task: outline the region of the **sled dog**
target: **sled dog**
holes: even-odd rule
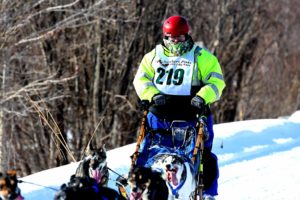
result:
[[[105,146],[103,144],[103,146],[97,149],[93,149],[91,145],[89,147],[84,158],[79,164],[79,165],[76,170],[75,176],[78,177],[89,177],[94,178],[99,185],[103,186],[107,186],[109,175],[106,158],[107,158]]]
[[[128,181],[131,189],[130,198],[130,200],[167,200],[168,198],[168,188],[165,181],[161,176],[161,173],[154,171],[151,170],[151,168],[141,167],[136,167],[129,175]]]
[[[195,189],[196,183],[195,178],[193,172],[193,168],[191,164],[178,155],[174,154],[164,154],[156,156],[156,157],[154,164],[152,166],[152,170],[159,169],[163,172],[165,180],[169,189],[169,196],[168,200],[179,199],[190,199],[191,196]]]
[[[8,170],[8,171],[4,173],[0,172],[0,200],[22,200],[24,199],[21,194],[21,192],[18,186],[18,182],[15,170]]]

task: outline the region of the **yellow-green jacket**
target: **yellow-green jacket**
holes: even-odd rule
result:
[[[190,104],[190,100],[193,96],[197,95],[203,98],[206,104],[210,104],[220,99],[222,92],[225,87],[225,83],[220,65],[216,57],[207,50],[194,45],[192,49],[194,52],[194,62],[192,78],[192,89],[191,94],[188,101],[185,101],[185,103]],[[155,88],[154,79],[156,71],[153,66],[153,62],[157,56],[156,52],[158,48],[163,48],[164,54],[168,57],[172,57],[166,48],[161,45],[157,45],[153,50],[145,55],[142,60],[139,67],[133,82],[137,94],[141,100],[147,100],[152,101],[152,97],[157,94],[162,93],[156,86]],[[182,105],[182,103],[178,105]]]

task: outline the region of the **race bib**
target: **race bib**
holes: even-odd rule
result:
[[[163,46],[159,45],[156,48],[156,54],[154,59],[152,65],[155,71],[155,75],[153,81],[156,88],[160,91],[165,94],[172,95],[180,95],[187,96],[191,95],[191,87],[193,74],[194,60],[194,49],[186,53],[182,56],[178,57],[169,57],[164,54]]]

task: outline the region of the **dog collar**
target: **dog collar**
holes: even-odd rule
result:
[[[172,192],[172,193],[175,197],[176,198],[180,197],[179,196],[178,192],[184,184],[186,180],[187,175],[185,174],[187,174],[186,169],[186,167],[184,167],[183,176],[182,174],[183,179],[177,187],[173,188],[169,181],[168,180],[168,184]]]

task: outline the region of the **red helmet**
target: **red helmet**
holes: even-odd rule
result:
[[[163,24],[163,34],[166,35],[170,35],[174,37],[175,36],[184,35],[188,33],[189,33],[189,25],[186,19],[181,16],[175,15],[174,15],[165,20]]]

